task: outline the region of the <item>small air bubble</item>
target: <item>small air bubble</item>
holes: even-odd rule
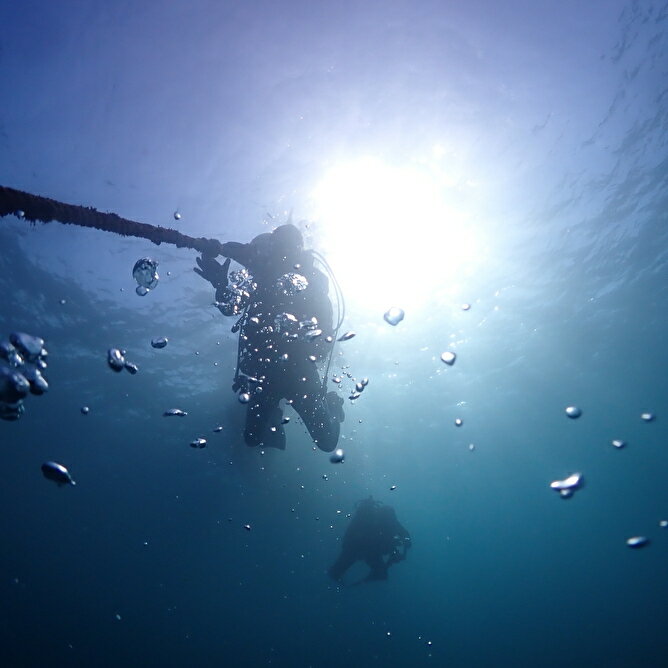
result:
[[[449,351],[447,351],[442,353],[440,357],[441,361],[450,366],[454,364],[456,360],[456,353]]]
[[[576,419],[580,417],[582,415],[582,411],[579,407],[575,406],[570,406],[566,407],[565,412],[568,417],[572,419]]]
[[[330,462],[335,463],[343,463],[345,459],[344,449],[340,448],[336,448],[330,457]]]
[[[405,318],[405,313],[403,309],[396,307],[391,307],[383,316],[386,322],[391,325],[395,326],[401,322]]]
[[[650,542],[648,538],[644,536],[634,536],[626,539],[626,544],[631,548],[638,549],[647,546]]]

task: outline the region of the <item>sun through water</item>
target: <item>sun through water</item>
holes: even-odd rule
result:
[[[462,197],[452,195],[458,187],[444,171],[428,164],[393,165],[373,157],[365,157],[331,167],[312,193],[314,217],[318,228],[319,244],[333,268],[348,302],[352,307],[381,313],[394,305],[414,313],[427,304],[435,291],[458,300],[462,280],[481,263],[483,245],[480,233],[467,214],[453,203]]]

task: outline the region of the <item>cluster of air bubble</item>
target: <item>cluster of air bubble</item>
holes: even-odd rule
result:
[[[319,328],[317,318],[314,316],[309,319],[304,320],[299,322],[299,329],[301,337],[306,341],[310,341],[322,335],[322,329]]]
[[[250,302],[252,294],[256,291],[257,285],[254,281],[252,275],[245,269],[240,269],[229,273],[229,284],[216,294],[216,305],[223,314],[227,316],[235,316],[242,312]]]
[[[286,338],[293,339],[298,337],[301,325],[297,318],[292,314],[286,312],[282,312],[275,316],[274,321],[274,330],[279,334]]]
[[[158,285],[159,278],[157,271],[158,262],[150,258],[141,258],[135,263],[132,274],[138,284],[135,292],[140,296],[144,296]]]
[[[362,378],[361,381],[357,382],[356,383],[354,391],[352,391],[349,397],[350,401],[354,401],[358,399],[366,386],[367,386],[369,381],[368,378]]]
[[[130,374],[135,375],[139,369],[137,365],[132,363],[125,358],[127,351],[116,348],[110,348],[107,353],[107,361],[110,368],[116,372],[120,372],[124,369],[128,371]]]
[[[276,287],[279,293],[288,296],[293,296],[304,290],[308,287],[308,280],[303,275],[293,272],[289,272],[279,277],[276,282]]]
[[[0,342],[0,419],[14,421],[21,417],[24,411],[23,401],[29,393],[36,395],[44,394],[48,389],[48,383],[41,373],[47,366],[46,362],[47,352],[44,347],[44,339],[23,333],[14,332],[10,334],[9,341]]]

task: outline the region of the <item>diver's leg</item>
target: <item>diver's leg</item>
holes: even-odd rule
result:
[[[335,393],[331,392],[324,396],[317,372],[312,371],[307,375],[301,376],[306,380],[300,380],[299,391],[292,395],[293,407],[301,417],[316,445],[325,452],[330,452],[336,448],[340,432],[340,423],[343,419],[342,400]]]
[[[340,580],[348,569],[358,560],[355,554],[351,551],[343,549],[334,564],[328,569],[328,573],[331,578],[335,580]]]
[[[315,443],[320,449],[326,452],[332,452],[336,447],[338,442],[340,431],[340,423],[332,417],[323,398],[319,395],[307,395],[306,398],[295,398],[293,406],[302,419]]]
[[[252,446],[262,445],[266,447],[272,447],[285,450],[286,438],[282,423],[282,412],[279,406],[280,399],[271,393],[267,392],[253,394],[247,408],[246,421],[244,433],[244,439],[247,445]]]
[[[370,571],[365,580],[388,580],[388,568],[380,553],[376,553],[368,556],[365,560],[370,569]]]

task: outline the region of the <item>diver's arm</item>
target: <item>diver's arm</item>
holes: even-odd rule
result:
[[[408,550],[412,545],[411,538],[409,532],[396,520],[395,535],[398,540],[397,546],[403,547],[403,558],[405,558]]]
[[[248,244],[232,241],[223,243],[221,249],[222,255],[233,260],[242,265],[247,268],[252,252]]]
[[[238,316],[244,305],[240,296],[241,293],[237,290],[228,288],[229,278],[228,274],[231,258],[227,258],[222,265],[214,258],[203,254],[201,258],[195,258],[198,266],[194,268],[194,271],[203,278],[211,283],[215,290],[215,305],[222,314],[226,316]]]

